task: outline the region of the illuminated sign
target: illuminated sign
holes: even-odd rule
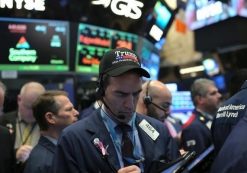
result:
[[[13,9],[15,7],[17,9],[36,10],[34,11],[45,11],[45,0],[0,0],[0,8],[4,8]]]
[[[18,42],[16,46],[17,49],[11,48],[9,50],[9,58],[8,58],[10,62],[30,62],[35,63],[37,58],[37,51],[35,50],[27,50],[31,48],[30,47],[29,43],[26,41],[25,37],[22,36]]]
[[[64,21],[44,20],[25,19],[17,18],[0,18],[0,26],[1,30],[0,35],[0,57],[1,61],[0,66],[0,71],[10,70],[23,71],[69,71],[69,23]]]
[[[133,34],[128,33],[109,29],[101,27],[94,26],[80,23],[78,29],[78,43],[76,53],[76,64],[75,64],[77,73],[78,72],[82,72],[86,73],[97,74],[98,72],[100,60],[103,55],[110,49],[116,48],[119,47],[125,47],[134,50],[136,50],[138,40],[138,36]]]
[[[145,5],[141,2],[136,0],[93,0],[92,3],[94,5],[103,5],[105,9],[106,8],[110,6],[111,9],[113,13],[114,13],[117,15],[123,16],[134,19],[138,19],[141,17],[142,13],[141,8]]]
[[[223,10],[223,4],[221,2],[217,1],[218,2],[208,4],[207,6],[204,6],[196,11],[196,14],[197,20],[203,20],[207,18],[222,14]]]

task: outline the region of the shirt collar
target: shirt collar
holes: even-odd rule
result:
[[[55,145],[57,145],[57,141],[58,143],[57,139],[54,138],[46,135],[44,137],[46,138]]]

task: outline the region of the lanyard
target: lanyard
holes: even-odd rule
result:
[[[23,122],[19,121],[18,120],[19,131],[22,145],[24,145],[27,141],[28,139],[31,135],[36,125],[36,123],[33,124],[29,132],[28,133],[28,134],[24,140],[23,137],[23,132],[21,127],[21,123]]]

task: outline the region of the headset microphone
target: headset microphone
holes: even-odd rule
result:
[[[160,109],[166,112],[168,110],[156,104],[152,101],[152,98],[149,94],[149,88],[151,81],[152,80],[148,81],[146,89],[146,94],[143,99],[145,105],[147,106],[151,104]]]
[[[110,107],[107,105],[103,97],[104,97],[105,93],[104,89],[105,87],[103,77],[104,79],[104,74],[101,74],[99,78],[98,87],[96,89],[96,95],[97,99],[102,101],[105,106],[111,113],[113,115],[118,119],[120,120],[124,120],[126,118],[125,115],[121,115],[120,113],[120,115],[114,114]]]
[[[166,112],[168,110],[158,105],[153,102],[149,103],[152,104],[156,107]]]

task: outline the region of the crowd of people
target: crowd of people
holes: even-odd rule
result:
[[[232,78],[229,89],[230,97],[223,101],[222,96],[214,82],[207,78],[196,78],[191,85],[191,97],[195,108],[185,123],[171,115],[172,94],[163,82],[156,80],[143,81],[143,77],[149,78],[150,74],[141,65],[140,57],[133,51],[126,48],[117,48],[109,51],[103,55],[99,67],[98,87],[96,91],[96,100],[91,106],[79,113],[75,108],[65,91],[59,90],[46,90],[42,84],[36,81],[27,82],[21,87],[17,99],[18,109],[12,112],[2,112],[7,88],[1,81],[0,84],[0,173],[114,173],[161,173],[185,158],[184,156],[189,153],[195,153],[190,161],[198,158],[208,149],[213,147],[210,160],[204,155],[202,162],[204,168],[193,172],[224,173],[247,172],[245,161],[247,151],[244,147],[247,143],[245,130],[247,126],[246,102],[247,74],[246,69],[239,70]],[[188,164],[184,162],[176,166],[184,166],[183,171]]]

